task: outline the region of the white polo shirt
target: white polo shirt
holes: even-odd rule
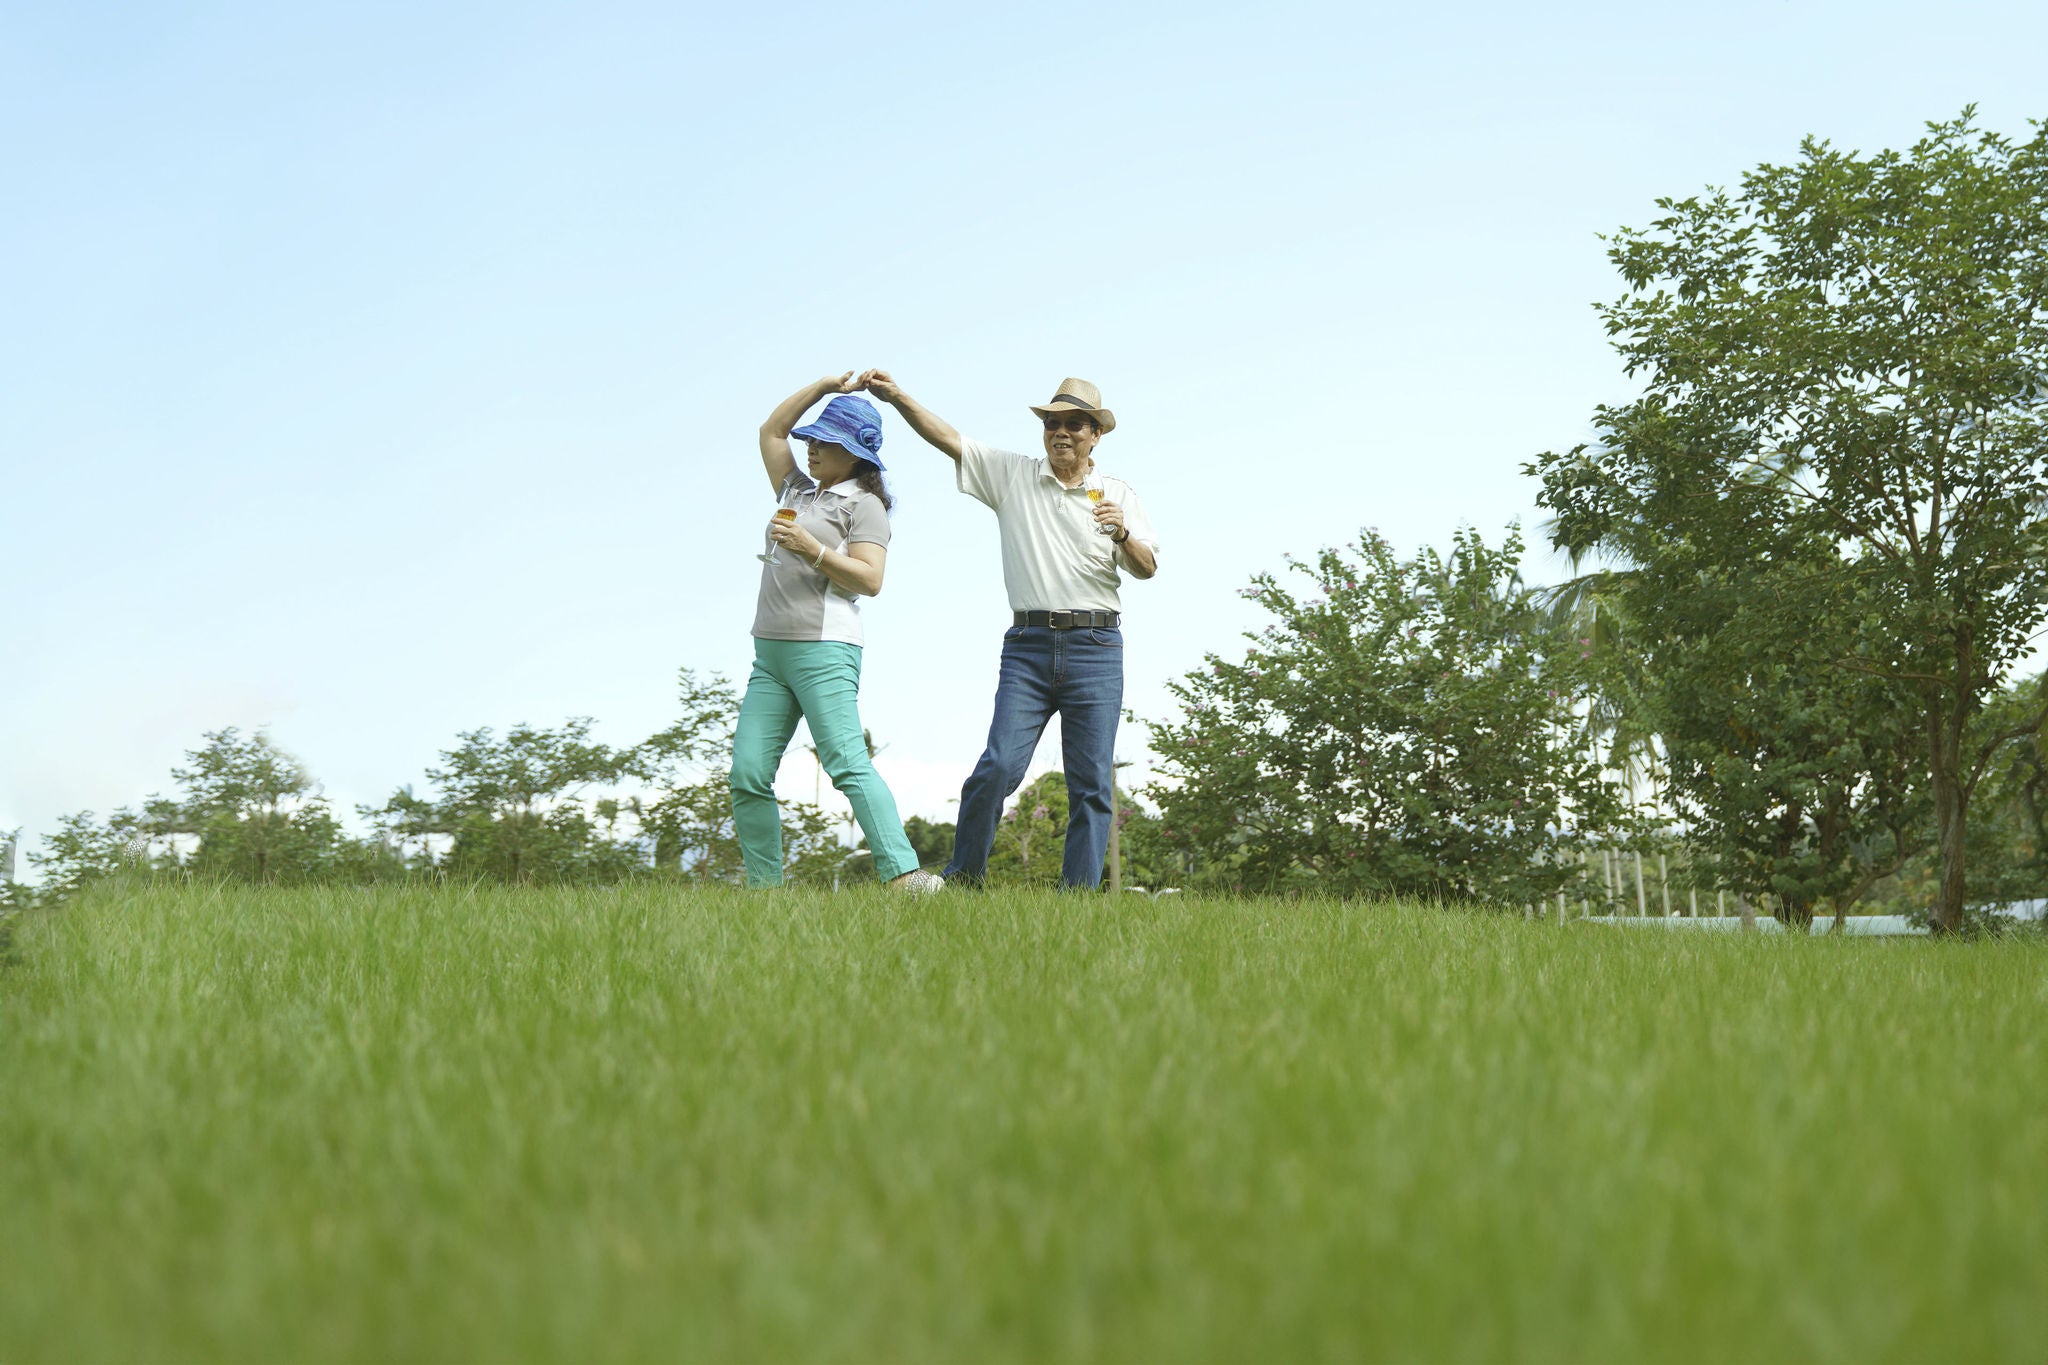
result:
[[[1004,578],[1012,611],[1077,609],[1120,612],[1119,567],[1125,564],[1121,548],[1099,531],[1084,487],[1064,488],[1052,472],[1049,459],[995,449],[964,436],[956,473],[959,490],[989,505],[998,516]],[[1104,490],[1104,499],[1122,507],[1129,534],[1158,552],[1157,536],[1133,488],[1125,481],[1103,473],[1099,465],[1092,471]]]

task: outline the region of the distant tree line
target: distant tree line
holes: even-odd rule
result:
[[[615,748],[591,740],[589,718],[571,719],[553,730],[517,724],[501,735],[485,727],[462,733],[425,777],[424,794],[403,785],[381,805],[357,807],[369,831],[358,837],[344,829],[314,778],[262,731],[216,730],[171,774],[178,790],[101,818],[89,811],[67,816],[25,859],[42,874],[38,888],[6,887],[14,900],[65,898],[94,881],[122,872],[291,886],[429,878],[513,883],[592,884],[644,878],[711,883],[741,880],[740,856],[732,828],[726,782],[737,696],[723,676],[680,675],[678,719],[630,748]],[[785,801],[782,805],[788,874],[796,883],[827,883],[852,871],[866,855],[841,843],[841,823],[812,803]]]
[[[37,887],[0,881],[0,904],[56,903],[103,879],[123,874],[288,886],[438,879],[513,884],[593,885],[638,880],[737,885],[744,879],[726,788],[738,696],[725,678],[683,670],[677,720],[630,748],[614,748],[592,740],[590,718],[573,718],[553,730],[517,724],[501,735],[485,727],[461,733],[420,785],[401,786],[382,804],[356,807],[366,834],[349,833],[310,772],[263,731],[213,730],[171,775],[176,791],[109,814],[74,813],[25,858],[41,875]],[[993,885],[1056,884],[1067,818],[1063,777],[1054,771],[1026,786],[1005,815],[989,867]],[[786,878],[796,885],[828,885],[872,877],[871,857],[849,821],[808,802],[782,800]],[[1155,817],[1126,795],[1118,818],[1128,882],[1154,885],[1172,870],[1160,860]],[[951,854],[954,824],[911,816],[905,828],[922,866],[941,867]]]

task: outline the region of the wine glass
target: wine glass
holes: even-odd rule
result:
[[[776,555],[776,543],[770,539],[765,553],[755,556],[759,561],[767,565],[776,566],[783,562]],[[774,521],[784,523],[793,523],[798,515],[793,507],[784,505],[779,507],[774,514]]]
[[[1101,502],[1104,496],[1104,490],[1099,478],[1091,473],[1084,485],[1084,491],[1092,506]],[[1112,524],[1098,522],[1096,528],[1097,534],[1113,535],[1115,528]]]

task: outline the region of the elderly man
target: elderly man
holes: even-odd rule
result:
[[[1122,702],[1123,660],[1119,597],[1120,571],[1147,580],[1157,569],[1157,538],[1131,485],[1097,470],[1093,451],[1117,423],[1093,384],[1070,377],[1047,403],[1030,407],[1043,423],[1044,459],[1003,451],[966,437],[908,396],[887,372],[876,370],[863,377],[867,391],[895,407],[917,434],[956,462],[958,489],[990,506],[997,514],[1005,583],[1014,618],[1003,642],[999,685],[986,749],[962,790],[953,857],[943,873],[949,882],[981,883],[1004,802],[1019,787],[1049,717],[1060,714],[1069,811],[1062,874],[1063,888],[1092,890],[1101,883],[1114,806],[1114,743]]]

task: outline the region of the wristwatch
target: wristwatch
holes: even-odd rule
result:
[[[1119,546],[1126,542],[1130,537],[1130,533],[1127,527],[1119,527],[1119,533],[1113,533],[1111,537],[1112,543]]]

